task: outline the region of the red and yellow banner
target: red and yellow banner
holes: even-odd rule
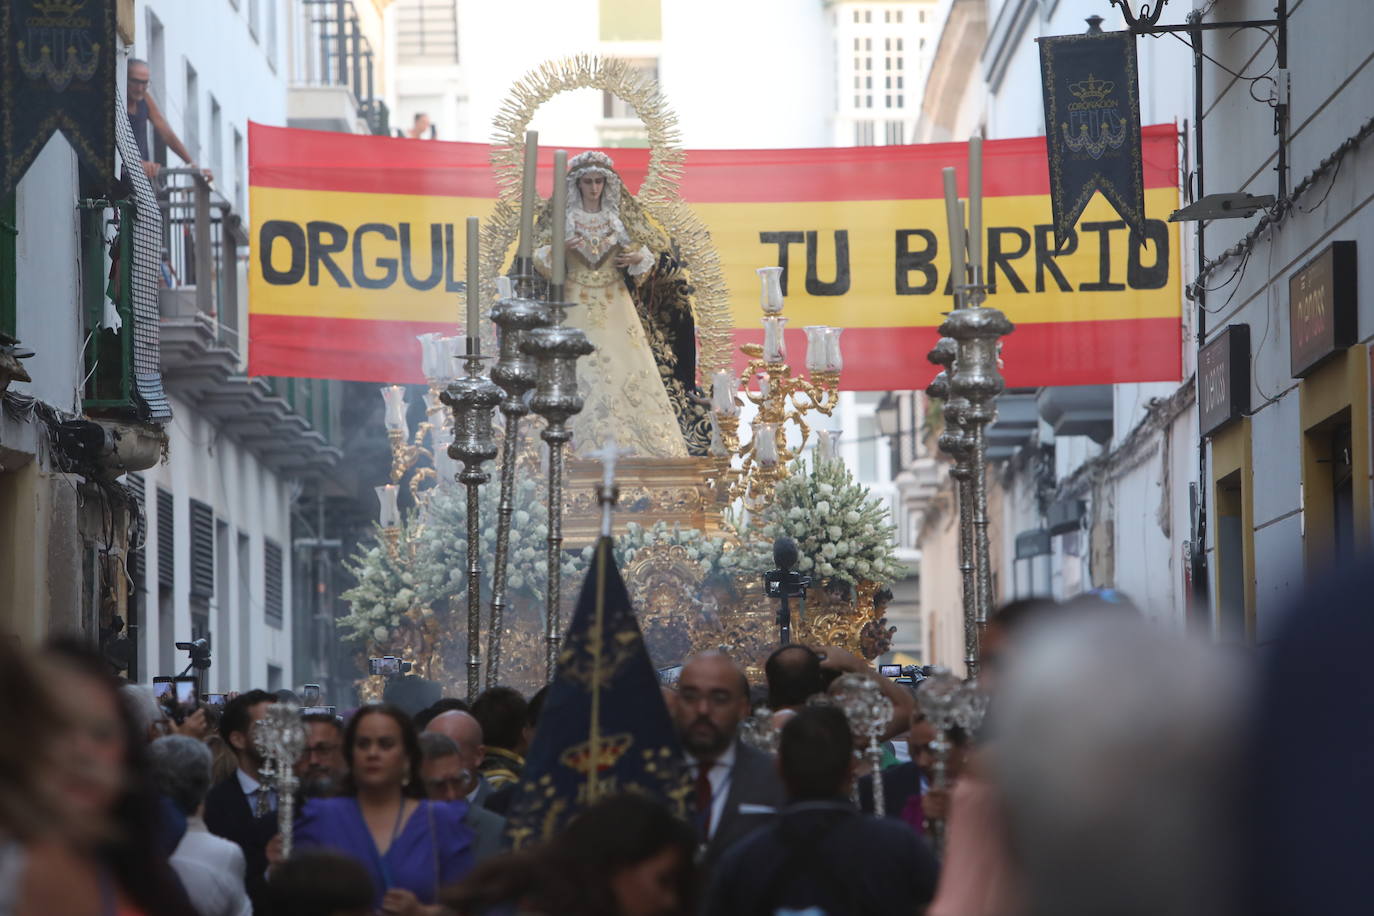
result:
[[[250,181],[252,234],[249,373],[386,382],[421,382],[418,333],[453,330],[462,319],[463,219],[488,216],[497,192],[486,145],[384,138],[250,125]],[[680,193],[711,232],[729,288],[738,342],[760,341],[757,266],[786,266],[789,351],[799,365],[805,353],[804,325],[844,326],[842,387],[854,390],[922,389],[934,374],[924,357],[948,308],[948,256],[940,168],[952,164],[965,174],[965,143],[886,147],[688,152]],[[1148,237],[1141,243],[1100,196],[1089,205],[1063,250],[1055,250],[1043,137],[985,142],[985,262],[994,304],[1018,326],[1004,346],[1004,374],[1010,387],[1179,380],[1181,373],[1181,291],[1177,226],[1163,221],[1178,204],[1175,128],[1164,124],[1142,131]],[[611,150],[629,189],[637,189],[647,169],[647,149]],[[541,150],[540,187],[547,194],[552,172],[552,149]]]

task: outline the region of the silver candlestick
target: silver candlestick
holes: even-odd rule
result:
[[[948,669],[938,668],[921,685],[916,696],[918,704],[936,731],[936,736],[930,746],[934,756],[931,789],[942,792],[948,792],[947,770],[951,746],[947,732],[952,723],[951,716],[959,681]],[[945,837],[945,817],[928,818],[928,826],[932,846],[937,856],[943,853]]]
[[[868,739],[866,749],[872,768],[874,814],[882,817],[885,812],[885,791],[881,776],[881,737],[893,714],[893,704],[883,693],[881,687],[869,676],[850,672],[838,678],[830,689],[831,696],[845,714],[856,737]]]
[[[950,395],[966,399],[968,406],[962,412],[962,422],[971,440],[970,468],[973,512],[976,624],[980,631],[985,625],[993,603],[993,593],[989,538],[986,475],[986,426],[997,418],[996,399],[1005,386],[998,365],[999,338],[1013,332],[1014,326],[1000,310],[985,306],[958,308],[950,313],[939,329],[941,335],[955,339],[958,345],[958,353],[950,380]],[[977,302],[978,291],[974,289],[972,299]],[[970,676],[977,676],[975,667],[969,670]]]
[[[939,447],[956,461],[950,472],[956,483],[959,518],[959,566],[962,584],[962,601],[966,668],[970,676],[976,676],[979,657],[973,520],[972,473],[972,441],[964,425],[964,416],[969,405],[966,398],[950,393],[949,377],[955,362],[957,343],[949,338],[942,338],[926,357],[931,363],[945,367],[927,389],[927,395],[945,400],[944,416],[945,424],[938,441]]]
[[[520,348],[529,332],[548,325],[551,320],[550,311],[544,304],[529,298],[510,297],[499,300],[490,315],[499,330],[499,358],[491,372],[492,379],[506,395],[499,405],[504,421],[496,543],[493,564],[492,600],[489,625],[486,687],[498,685],[507,590],[509,547],[512,520],[515,467],[520,445],[519,427],[521,420],[530,411],[524,397],[537,383],[537,362]]]
[[[584,402],[578,388],[576,366],[578,359],[596,350],[581,330],[563,326],[565,303],[551,302],[552,326],[530,329],[521,345],[522,352],[538,361],[537,386],[530,407],[547,422],[541,436],[549,447],[547,613],[545,623],[547,680],[551,683],[555,673],[562,635],[561,624],[561,571],[564,445],[573,437],[567,421],[582,410]]]
[[[295,704],[279,702],[268,706],[265,717],[252,725],[253,740],[264,762],[259,774],[277,793],[278,830],[282,838],[282,856],[289,859],[292,849],[295,795],[299,783],[294,766],[305,749],[306,736],[299,709]]]
[[[972,739],[981,725],[987,709],[987,697],[974,679],[960,680],[947,669],[938,668],[922,684],[917,694],[918,705],[936,730],[936,738],[930,745],[935,756],[931,786],[934,790],[947,791],[949,755],[953,747],[949,740],[949,731],[957,727],[964,733],[966,743]],[[945,837],[945,818],[932,818],[929,822],[932,844],[937,854],[942,853]]]
[[[454,381],[441,396],[444,403],[451,408],[454,416],[455,436],[448,448],[449,457],[463,461],[464,468],[457,477],[466,487],[468,643],[467,679],[468,701],[473,701],[479,692],[481,656],[480,545],[481,532],[479,514],[480,487],[491,479],[482,464],[496,457],[497,449],[493,429],[493,412],[502,399],[502,391],[496,384],[481,374],[481,361],[487,358],[470,353],[466,358],[467,376]]]

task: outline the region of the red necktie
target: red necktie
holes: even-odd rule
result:
[[[703,760],[698,764],[698,773],[695,783],[695,805],[698,823],[699,840],[704,843],[709,840],[712,815],[712,804],[713,800],[711,783],[709,777],[713,764]]]

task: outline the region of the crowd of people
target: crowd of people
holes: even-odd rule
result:
[[[980,684],[989,697],[988,714],[974,731],[942,735],[939,777],[934,766],[936,729],[919,703],[921,686],[880,677],[866,661],[835,647],[784,646],[768,659],[760,685],[730,656],[714,651],[688,658],[663,698],[681,740],[685,819],[666,800],[616,793],[593,803],[549,842],[512,851],[506,820],[545,699],[496,686],[469,702],[445,697],[419,710],[381,702],[336,715],[305,714],[292,852],[284,854],[275,784],[265,776],[253,729],[284,695],[254,689],[232,696],[217,717],[203,706],[175,721],[146,687],[121,683],[102,659],[74,642],[55,641],[31,657],[0,644],[0,913],[141,916],[439,916],[623,916],[922,913],[938,916],[1063,916],[1361,912],[1357,837],[1374,743],[1355,718],[1309,755],[1282,752],[1278,726],[1303,735],[1305,713],[1332,723],[1332,708],[1352,711],[1374,695],[1368,669],[1352,656],[1371,627],[1358,599],[1364,587],[1313,600],[1268,647],[1283,689],[1255,676],[1256,660],[1166,631],[1119,598],[1014,603],[1001,609],[983,633]],[[831,682],[846,672],[873,679],[893,703],[882,766],[861,763],[856,737],[839,705],[824,702]],[[741,740],[748,720],[777,728],[773,746]],[[1298,882],[1322,860],[1331,865],[1319,894]],[[883,782],[884,812],[872,814],[876,780]],[[1350,842],[1325,860],[1313,852]]]

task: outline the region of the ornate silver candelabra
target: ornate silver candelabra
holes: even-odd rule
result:
[[[850,672],[838,678],[830,690],[831,696],[845,714],[855,735],[868,740],[866,749],[872,768],[874,815],[883,816],[885,812],[885,800],[881,774],[881,737],[893,714],[893,705],[872,677]]]
[[[965,399],[967,405],[962,411],[961,421],[969,440],[975,582],[975,618],[979,633],[986,622],[994,599],[988,534],[985,429],[997,417],[996,398],[1005,387],[998,365],[999,338],[1014,331],[1014,326],[999,309],[976,305],[953,310],[939,328],[940,334],[956,340],[958,351],[949,385],[951,396]],[[984,292],[980,285],[969,287],[969,299],[975,303],[980,302]],[[977,676],[976,660],[968,675]]]
[[[498,327],[499,357],[491,373],[493,380],[505,394],[499,407],[504,420],[496,542],[493,566],[492,604],[489,624],[486,684],[489,688],[498,684],[506,602],[510,535],[513,512],[513,494],[516,463],[520,446],[520,421],[530,412],[524,396],[537,385],[537,361],[521,348],[531,330],[548,326],[551,320],[549,309],[544,304],[530,298],[507,297],[500,299],[491,313],[491,318]],[[518,288],[523,294],[533,283],[525,279]]]
[[[987,699],[974,679],[960,680],[947,669],[939,668],[922,684],[917,694],[917,702],[936,730],[936,738],[930,746],[935,756],[931,786],[933,790],[947,791],[949,754],[953,747],[949,740],[948,732],[955,727],[961,728],[968,741],[981,724],[987,708]],[[929,822],[932,844],[938,855],[943,849],[945,838],[945,818],[932,818]]]
[[[955,481],[959,516],[959,564],[962,586],[962,603],[966,667],[971,675],[976,674],[978,662],[978,641],[972,498],[972,442],[963,425],[963,420],[968,403],[965,397],[951,394],[949,380],[956,357],[957,343],[949,338],[942,338],[927,356],[929,361],[944,368],[927,388],[926,394],[945,401],[944,415],[945,423],[938,441],[939,447],[956,461],[950,472]]]
[[[282,856],[287,859],[291,856],[293,835],[295,794],[299,784],[294,767],[305,748],[306,736],[298,707],[291,703],[274,703],[268,707],[265,717],[253,725],[253,738],[258,750],[265,762],[260,773],[277,794],[278,829],[282,838]]]
[[[493,412],[502,401],[502,390],[480,372],[483,357],[470,353],[466,358],[466,377],[454,380],[442,396],[443,403],[453,410],[455,438],[448,448],[448,456],[463,462],[464,468],[457,478],[466,486],[468,642],[467,685],[469,703],[478,695],[481,663],[480,632],[481,603],[480,598],[480,487],[491,479],[481,465],[497,456],[497,449],[493,429]]]
[[[964,457],[947,448],[959,461],[954,474],[960,483],[961,570],[967,557],[972,557],[972,582],[966,569],[963,584],[968,675],[977,675],[979,635],[991,608],[993,595],[987,512],[985,426],[996,418],[995,398],[1005,386],[998,370],[998,339],[1015,328],[1000,311],[982,305],[989,291],[983,280],[982,163],[982,137],[976,135],[969,140],[968,188],[969,192],[968,220],[965,224],[963,203],[958,197],[955,167],[942,168],[949,236],[951,287],[955,306],[939,329],[942,337],[954,341],[954,362],[949,364],[949,344],[932,351],[931,360],[945,366],[950,401],[962,399],[955,422],[962,428],[960,437],[949,441]]]
[[[566,422],[582,410],[584,402],[578,388],[576,368],[577,360],[595,349],[582,330],[562,325],[566,304],[556,301],[549,304],[552,320],[551,326],[530,329],[521,344],[522,351],[537,361],[537,383],[530,407],[547,422],[541,436],[549,446],[547,615],[545,623],[547,680],[553,682],[562,637],[561,618],[561,567],[564,447],[573,435]]]

